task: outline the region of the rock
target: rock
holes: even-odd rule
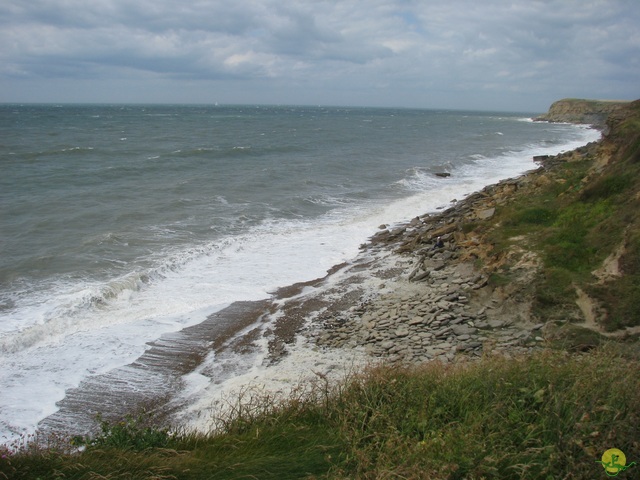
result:
[[[389,350],[393,348],[395,346],[395,342],[391,341],[385,341],[380,344],[380,347],[385,350]]]
[[[495,319],[491,320],[489,320],[488,323],[489,327],[496,329],[505,327],[509,325],[509,322],[501,320]]]
[[[436,332],[435,331],[434,335],[436,338],[441,338],[445,337],[451,332],[451,328],[447,326],[440,329]]]
[[[477,329],[464,324],[462,325],[455,325],[451,327],[451,330],[454,334],[459,335],[467,335],[474,334],[477,330]]]
[[[400,338],[408,336],[410,333],[408,329],[404,328],[401,327],[395,331],[395,335]]]
[[[419,274],[415,275],[411,280],[415,282],[418,282],[426,280],[430,275],[432,273],[429,271]]]
[[[425,353],[430,357],[432,358],[441,354],[444,353],[444,350],[432,346],[425,348]]]
[[[477,212],[476,214],[477,218],[481,220],[485,220],[489,219],[493,217],[495,213],[495,208],[489,208]]]
[[[431,263],[427,266],[425,261],[425,267],[437,272],[442,270],[446,267],[446,263],[442,261],[436,261]]]
[[[451,174],[447,172],[437,172],[439,173],[435,173],[435,175],[442,178],[446,178],[451,176]]]

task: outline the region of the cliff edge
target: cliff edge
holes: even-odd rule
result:
[[[547,113],[535,118],[536,121],[543,121],[568,123],[589,124],[601,128],[605,127],[606,121],[610,114],[629,104],[629,102],[625,101],[591,100],[583,99],[563,99],[553,103]]]

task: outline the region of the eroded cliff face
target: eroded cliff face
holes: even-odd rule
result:
[[[534,119],[540,121],[561,122],[587,124],[593,125],[599,127],[604,127],[607,117],[613,112],[628,104],[630,102],[622,101],[588,100],[582,99],[563,99],[553,103],[547,113],[540,116]]]

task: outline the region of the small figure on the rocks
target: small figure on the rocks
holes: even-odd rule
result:
[[[445,246],[443,241],[441,237],[437,237],[437,239],[432,249],[433,250],[440,248],[442,248]]]

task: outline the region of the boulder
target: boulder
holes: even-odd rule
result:
[[[489,219],[493,217],[495,213],[495,208],[491,207],[493,208],[489,208],[481,210],[476,213],[477,218],[480,220],[485,220]]]

